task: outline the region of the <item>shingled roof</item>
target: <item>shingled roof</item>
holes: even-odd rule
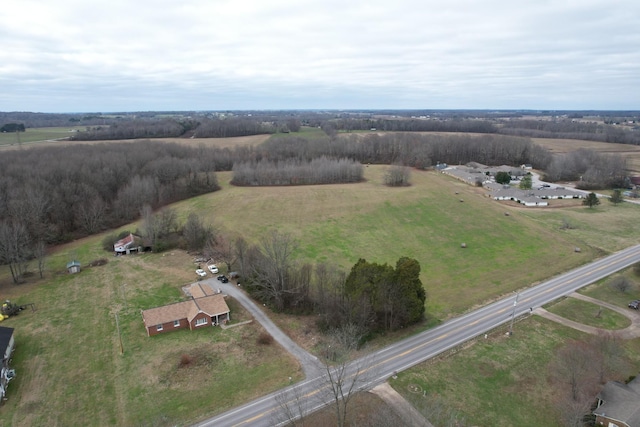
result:
[[[210,316],[214,316],[229,313],[229,309],[222,294],[213,294],[176,303],[141,311],[145,326],[149,327],[183,319],[190,321],[199,313],[202,312]]]
[[[614,381],[607,382],[605,386],[598,396],[601,403],[593,414],[622,422],[629,426],[640,426],[640,375],[627,384]]]

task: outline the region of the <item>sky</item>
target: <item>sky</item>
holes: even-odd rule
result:
[[[301,109],[479,109],[640,110],[640,0],[385,0],[179,0],[3,0],[0,16],[0,111],[85,112]]]

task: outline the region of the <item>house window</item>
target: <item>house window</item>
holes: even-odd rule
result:
[[[205,318],[197,318],[196,321],[195,325],[198,326],[206,325],[207,323],[207,319]]]
[[[157,331],[161,331],[163,330],[163,326],[164,325],[160,324],[156,326],[157,330]]]
[[[174,328],[176,328],[180,326],[180,321],[178,320],[174,320],[173,324]]]

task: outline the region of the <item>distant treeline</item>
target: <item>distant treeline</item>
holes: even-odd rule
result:
[[[272,160],[295,158],[309,160],[322,156],[353,159],[362,163],[383,164],[399,164],[419,168],[427,168],[438,163],[463,164],[474,161],[489,165],[511,164],[516,165],[527,163],[539,169],[545,169],[551,161],[552,156],[549,151],[533,143],[531,139],[497,135],[486,135],[476,136],[452,134],[444,135],[409,133],[390,133],[381,135],[375,134],[359,134],[341,135],[337,138],[329,138],[308,140],[303,138],[274,136],[260,146],[262,154]]]
[[[49,243],[56,243],[122,225],[140,217],[141,208],[145,205],[156,207],[219,189],[214,164],[202,155],[201,150],[175,144],[141,141],[134,143],[119,143],[36,148],[4,152],[0,159],[0,168],[2,175],[0,182],[0,222],[23,223],[31,237]]]
[[[324,156],[308,161],[297,159],[290,159],[278,161],[272,161],[265,159],[255,163],[251,162],[236,163],[233,168],[233,175],[232,184],[242,186],[263,186],[327,184],[357,182],[362,181],[363,177],[362,165],[358,162],[347,159],[331,159]]]
[[[173,112],[154,112],[62,114],[19,112],[0,112],[0,126],[11,123],[27,127],[62,126],[86,127],[71,138],[78,140],[103,140],[179,137],[211,138],[295,132],[299,130],[301,125],[322,128],[328,136],[334,137],[340,132],[362,131],[417,132],[442,132],[500,134],[528,137],[582,139],[613,143],[640,144],[640,129],[637,124],[640,119],[638,112],[628,111],[606,112],[513,111],[495,112],[484,110],[433,110],[291,111]]]
[[[640,132],[609,124],[594,123],[571,120],[566,119],[561,121],[539,120],[509,120],[498,131],[503,134],[541,138],[553,138],[576,139],[588,140],[601,142],[640,145]]]
[[[391,120],[387,119],[362,119],[348,118],[325,121],[321,126],[324,131],[330,135],[337,131],[371,130],[401,132],[457,132],[480,133],[496,133],[497,129],[492,122],[485,120],[453,119],[442,120],[440,119],[395,119]]]

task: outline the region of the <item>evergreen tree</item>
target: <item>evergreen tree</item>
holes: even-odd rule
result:
[[[623,202],[624,201],[622,193],[623,192],[619,189],[615,189],[609,199],[609,201],[615,205],[616,205]]]
[[[583,205],[587,206],[591,208],[600,204],[600,201],[595,193],[591,192],[587,196],[583,201]]]

